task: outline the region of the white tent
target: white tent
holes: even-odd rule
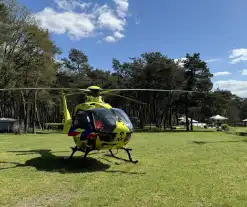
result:
[[[227,120],[228,118],[218,115],[214,115],[216,116],[213,116],[209,119],[220,120]]]
[[[177,118],[181,121],[186,122],[186,118],[185,117],[184,117]],[[198,121],[194,120],[192,120],[192,123],[198,123]],[[189,122],[191,122],[191,118],[188,118]]]
[[[246,122],[247,122],[247,119],[245,119],[241,121]]]
[[[210,118],[211,119],[212,119],[216,121],[217,125],[220,124],[220,121],[227,120],[228,118],[218,115],[216,115]],[[218,125],[217,127],[217,132],[218,130]]]

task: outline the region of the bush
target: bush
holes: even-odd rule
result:
[[[239,136],[247,136],[247,132],[237,132],[236,134]]]
[[[222,124],[221,128],[222,128],[223,131],[229,131],[230,130],[230,126],[226,124]]]
[[[14,130],[13,132],[15,133],[13,134],[20,135],[24,133],[24,129],[21,127],[19,127],[15,129]]]

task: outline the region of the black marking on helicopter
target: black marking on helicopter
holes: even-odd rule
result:
[[[124,136],[124,132],[122,132],[121,131],[120,136],[121,137],[117,138],[116,137],[117,141],[122,141],[124,139],[123,134]]]
[[[112,146],[110,145],[115,146],[117,144],[115,143],[111,143],[113,144],[109,143],[103,143],[102,146]]]

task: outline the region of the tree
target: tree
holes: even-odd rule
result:
[[[2,50],[2,56],[0,70],[1,81],[0,79],[1,88],[8,87],[37,87],[48,86],[52,84],[56,77],[58,66],[54,60],[54,57],[59,51],[51,40],[48,31],[39,28],[36,21],[30,17],[30,13],[24,8],[19,6],[14,0],[9,4],[2,4],[1,9],[3,11],[8,15],[4,20],[3,24],[8,24],[9,27],[3,28],[5,32],[0,41]],[[37,101],[32,98],[37,97],[37,93],[33,94],[31,92],[24,91],[19,94],[13,93],[22,105],[20,105],[20,112],[19,116],[25,120],[26,132],[27,130],[30,117],[30,108],[32,105],[33,111],[33,124],[35,121],[35,114],[34,112]],[[9,91],[8,94],[3,94],[3,104],[8,104],[11,99],[11,94]],[[34,105],[30,104],[34,100]]]
[[[87,69],[89,69],[88,61],[88,57],[81,51],[73,48],[69,51],[69,54],[68,58],[63,58],[62,60],[66,68],[71,71],[79,73],[83,73],[87,71]]]
[[[185,113],[187,122],[187,130],[189,130],[188,117],[194,118],[200,121],[206,121],[211,115],[220,114],[229,118],[229,122],[236,122],[247,118],[247,101],[225,90],[218,90],[212,91],[211,73],[206,63],[200,59],[200,53],[188,54],[180,63],[159,52],[144,53],[137,57],[132,57],[127,61],[121,62],[113,57],[112,64],[113,71],[106,71],[89,65],[87,55],[80,50],[72,48],[66,58],[62,59],[62,65],[55,60],[56,55],[62,53],[51,40],[49,32],[40,28],[35,20],[30,18],[31,14],[27,9],[20,6],[13,0],[0,4],[0,19],[0,88],[15,87],[66,87],[85,88],[91,85],[97,85],[103,88],[150,88],[175,90],[180,89],[191,90],[204,93],[187,93],[138,91],[120,92],[121,95],[130,97],[149,104],[145,106],[119,97],[109,95],[104,97],[112,106],[123,108],[129,116],[136,117],[140,120],[139,125],[143,130],[146,124],[155,124],[160,129],[163,123],[164,128],[170,127],[177,122],[179,116]],[[27,132],[28,126],[31,122],[34,130],[36,124],[43,126],[48,122],[62,122],[62,116],[61,103],[57,92],[41,91],[34,93],[29,91],[15,92],[0,92],[0,116],[24,119]],[[75,105],[83,101],[83,96],[69,96],[68,105],[71,112]]]
[[[186,55],[184,62],[183,60],[184,65],[183,66],[185,73],[186,85],[184,89],[190,91],[195,91],[207,93],[211,90],[213,85],[210,78],[214,76],[211,74],[206,62],[202,61],[200,58],[200,53],[194,53],[193,55],[187,54]],[[189,129],[189,124],[188,120],[189,112],[189,107],[191,107],[191,121],[193,117],[195,109],[199,107],[203,109],[205,98],[206,98],[205,94],[196,93],[192,94],[191,95],[186,93],[183,99],[183,101],[185,104],[186,126],[187,132]],[[191,131],[192,129],[192,121],[191,123]],[[200,117],[202,119],[206,117]],[[198,111],[201,112],[201,110]]]
[[[118,78],[118,83],[122,85],[122,87],[143,88],[173,89],[181,89],[183,86],[183,72],[173,60],[165,56],[158,52],[154,52],[152,53],[145,53],[138,57],[134,58],[130,58],[131,62],[125,62],[121,64],[118,60],[114,59],[113,62],[113,66],[117,74]],[[155,122],[157,127],[160,127],[163,121],[165,123],[168,118],[168,112],[173,113],[169,110],[171,109],[172,102],[175,97],[175,93],[167,93],[145,92],[133,92],[132,94],[128,92],[129,96],[130,94],[137,99],[150,104],[151,108],[149,108],[150,117],[150,121]],[[141,126],[144,127],[145,123],[145,114],[148,110],[139,105],[138,107],[138,111],[141,117]]]
[[[240,119],[242,120],[247,119],[247,99],[245,98],[246,99],[241,99],[240,111],[241,111],[240,115]]]

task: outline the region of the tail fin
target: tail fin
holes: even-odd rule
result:
[[[72,121],[71,116],[68,109],[67,104],[66,97],[64,93],[62,93],[62,101],[63,105],[64,121],[64,126],[63,133],[67,134],[69,132],[71,124]]]

